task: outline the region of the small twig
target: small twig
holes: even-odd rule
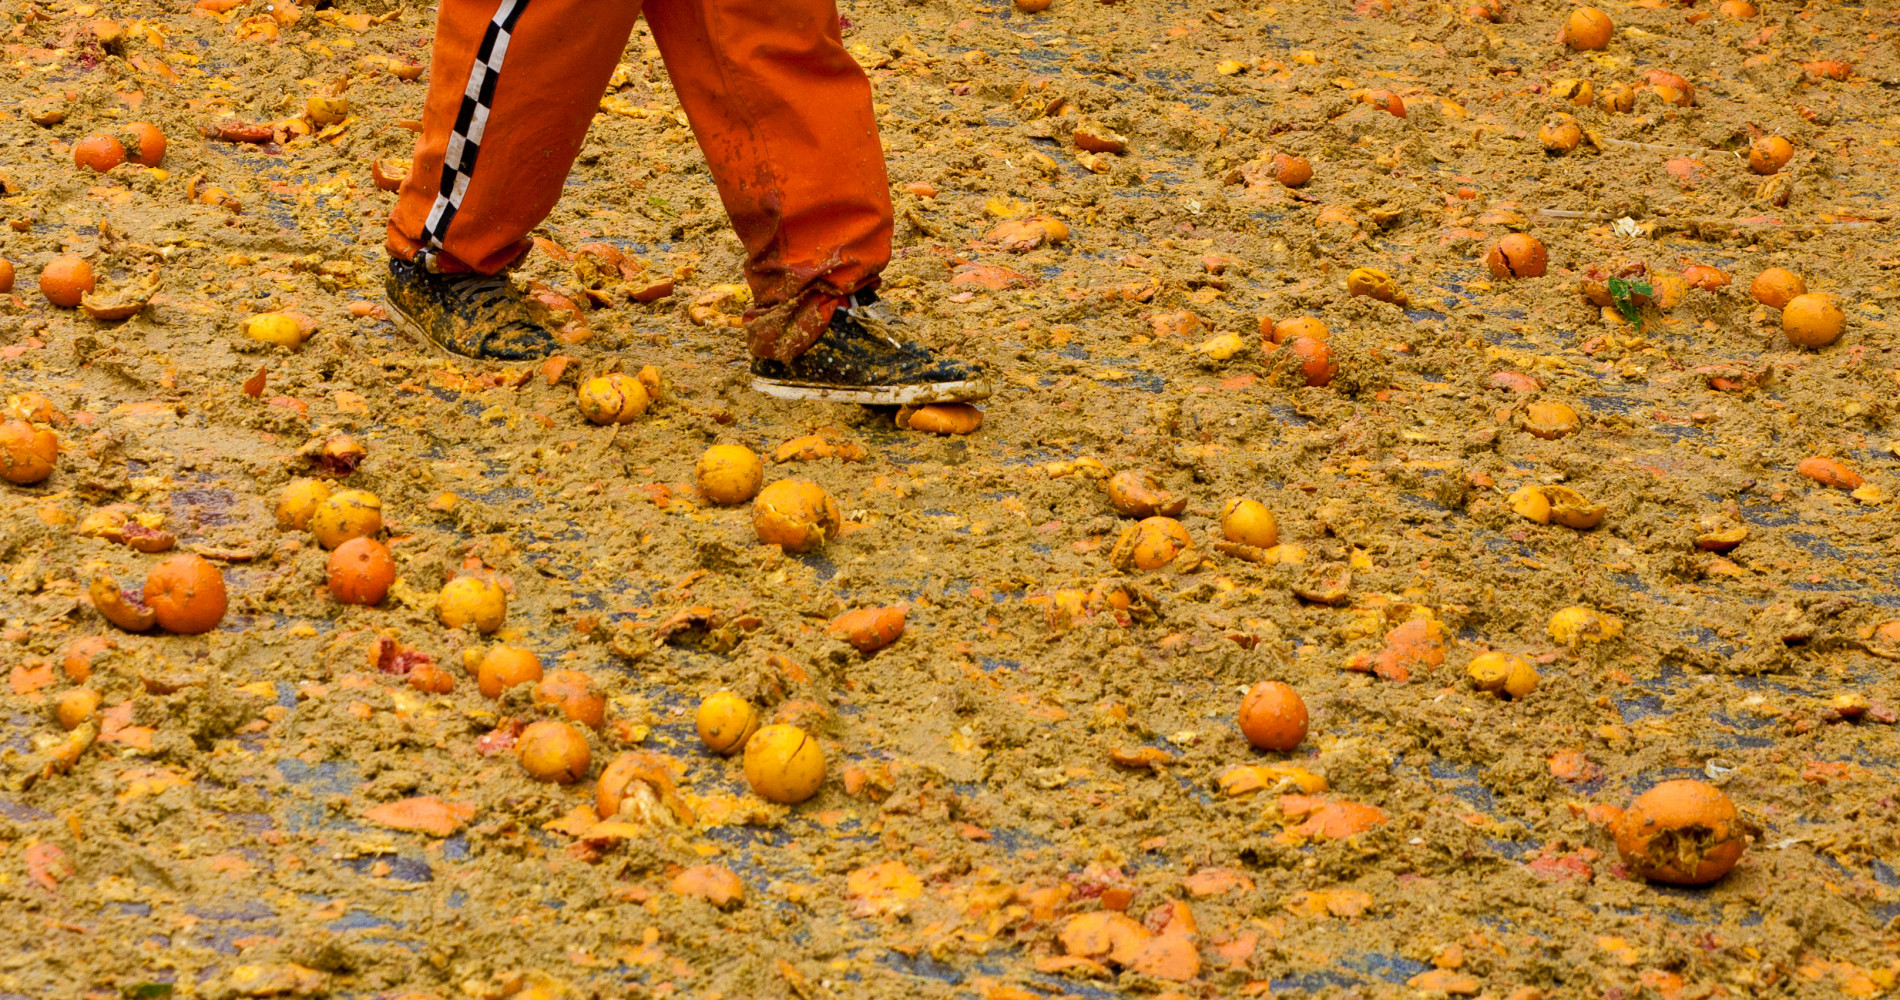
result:
[[[1661,228],[1770,228],[1799,229],[1828,232],[1849,231],[1860,231],[1880,228],[1885,223],[1877,221],[1861,221],[1841,223],[1779,222],[1761,222],[1711,218],[1659,217],[1644,223]],[[1539,209],[1534,213],[1543,218],[1599,222],[1612,221],[1612,216],[1606,213],[1597,213],[1569,210]]]
[[[1882,227],[1883,223],[1868,221],[1829,224],[1802,222],[1753,222],[1725,219],[1702,218],[1660,219],[1656,225],[1674,228],[1776,228],[1824,232],[1861,231]]]
[[[1721,150],[1690,146],[1639,142],[1597,136],[1593,134],[1589,137],[1593,143],[1601,147],[1627,149],[1664,153],[1693,153],[1713,156],[1732,155],[1742,159],[1743,154],[1738,151]]]

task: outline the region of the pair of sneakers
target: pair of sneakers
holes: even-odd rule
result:
[[[828,331],[803,354],[788,363],[756,358],[751,361],[752,388],[775,398],[873,405],[910,405],[978,400],[991,394],[980,366],[939,357],[918,343],[901,340],[890,334],[890,321],[871,308],[877,297],[862,291],[834,313]],[[545,357],[558,347],[549,330],[534,320],[506,277],[431,272],[421,264],[391,258],[385,288],[392,320],[400,327],[446,351],[471,358],[518,361]]]

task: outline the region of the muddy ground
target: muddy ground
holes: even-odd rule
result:
[[[425,86],[390,67],[426,60],[432,11],[352,0],[329,9],[0,2],[0,255],[19,265],[10,299],[0,296],[0,380],[61,410],[63,456],[39,487],[5,487],[0,536],[8,789],[0,793],[0,997],[1878,996],[1900,975],[1895,397],[1899,246],[1888,222],[1899,137],[1897,13],[1881,5],[1763,1],[1753,20],[1710,16],[1712,4],[1647,2],[1606,8],[1620,30],[1604,52],[1571,54],[1554,39],[1567,6],[1508,5],[1502,22],[1416,1],[1266,5],[1065,1],[1024,15],[1005,3],[846,2],[847,43],[873,77],[899,200],[887,299],[921,338],[995,370],[983,428],[967,438],[900,431],[886,411],[783,403],[750,394],[730,298],[688,315],[716,286],[739,280],[736,243],[645,32],[520,276],[584,302],[574,269],[559,258],[591,241],[678,277],[671,297],[559,315],[575,362],[553,376],[445,359],[400,335],[372,309],[390,196],[372,183],[372,161],[407,157]],[[438,624],[434,592],[463,569],[493,571],[513,593],[503,637],[584,673],[611,696],[593,771],[627,749],[671,761],[695,823],[578,840],[592,777],[568,789],[530,781],[503,746],[513,726],[548,711],[516,694],[485,700],[459,667],[489,640]],[[1591,807],[1622,804],[1652,784],[1696,776],[1719,784],[1761,831],[1736,871],[1709,888],[1667,888],[1630,878]],[[381,496],[401,578],[381,607],[343,607],[324,591],[325,553],[271,515],[284,484],[310,472],[310,448],[349,433],[369,455],[346,483]],[[133,581],[158,558],[76,531],[90,512],[118,503],[225,571],[232,609],[199,637],[117,632],[86,596],[96,563]],[[729,687],[817,732],[831,759],[816,799],[792,809],[748,793],[737,762],[708,754],[693,736],[691,713],[705,695]],[[755,542],[748,508],[714,508],[694,496],[693,463],[707,445],[741,442],[768,456],[767,478],[809,477],[837,498],[848,528],[818,555],[789,556]],[[1206,557],[1135,573],[1110,560],[1122,522],[1074,459],[1155,473]],[[68,643],[111,635],[94,667],[105,735],[67,772],[38,776]],[[33,287],[39,268],[63,251],[87,255],[104,279],[160,274],[148,309],[116,324],[50,306]],[[1578,294],[1578,275],[1640,260],[1654,275],[1704,263],[1734,280],[1626,322]],[[1771,264],[1839,297],[1848,316],[1840,343],[1795,350],[1748,283]],[[1305,693],[1314,727],[1291,754],[1251,752],[1232,721],[1249,684],[1281,678]],[[1073,956],[1060,937],[1078,916],[1116,906],[1156,930],[1194,924],[1185,953]],[[667,392],[646,418],[617,429],[588,426],[576,411],[574,378],[657,366]],[[1259,318],[1313,315],[1329,325],[1340,374],[1314,389],[1256,347]],[[1264,771],[1259,791],[1221,782],[1237,766],[1291,762],[1384,820],[1338,838],[1307,821],[1315,803]],[[1306,562],[1265,566],[1213,551],[1223,501],[1249,495]],[[166,131],[165,173],[72,167],[71,143],[147,119]],[[1557,80],[1640,83],[1653,68],[1683,75],[1696,95],[1688,109],[1639,93],[1633,111],[1572,108],[1551,94]],[[1566,484],[1609,508],[1590,531],[1533,524],[1505,499],[1522,484]],[[1404,622],[1435,620],[1443,652],[1407,662],[1407,680],[1343,669]],[[867,657],[825,633],[854,606],[907,604],[909,629]],[[1542,680],[1514,701],[1475,691],[1464,665],[1488,648],[1533,660]],[[456,690],[424,695],[368,658],[380,635],[448,665]],[[1480,258],[1498,236],[1524,230],[1549,248],[1543,278],[1493,279]],[[1040,213],[1067,221],[1068,242],[1018,253],[983,238],[1004,218]],[[320,328],[297,353],[247,340],[249,314],[291,308]],[[1736,152],[1765,132],[1793,140],[1777,206]],[[735,872],[744,898],[728,910],[671,890],[673,875],[698,864]],[[373,808],[420,795],[455,805],[438,834],[388,829]],[[348,74],[349,118],[299,136],[292,122],[319,89]],[[1581,413],[1581,429],[1544,441],[1519,427],[1530,400],[1564,401]],[[1600,142],[1549,155],[1536,139],[1547,115],[1572,109]],[[1550,620],[1584,606],[1622,625],[1602,641],[1558,641]],[[1389,271],[1406,306],[1354,297],[1342,279],[1355,266]],[[281,142],[221,143],[198,135],[218,120],[278,122]],[[1865,477],[1860,491],[1833,489],[1799,475],[1802,458],[1831,457]],[[1308,158],[1314,179],[1291,191],[1261,173],[1276,152]],[[784,442],[816,433],[844,455],[770,462]],[[1125,154],[1079,155],[1078,125],[1119,131]],[[1726,554],[1698,550],[1704,520],[1748,529]],[[1246,348],[1223,361],[1196,349],[1221,332]],[[1400,118],[1355,97],[1367,88],[1399,95]],[[1843,695],[1870,703],[1855,719],[1828,708]]]

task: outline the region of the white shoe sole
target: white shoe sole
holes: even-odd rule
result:
[[[788,400],[897,406],[976,401],[991,396],[991,388],[988,380],[973,380],[905,386],[892,386],[852,389],[785,382],[756,377],[751,382],[752,389],[771,397]]]

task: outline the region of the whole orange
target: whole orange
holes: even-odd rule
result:
[[[1787,165],[1794,153],[1793,145],[1785,138],[1778,136],[1764,136],[1754,140],[1749,151],[1748,160],[1750,168],[1756,173],[1764,175],[1773,175]]]
[[[84,294],[93,291],[95,287],[95,279],[91,265],[82,257],[66,255],[55,259],[44,267],[39,276],[39,288],[44,297],[54,305],[66,308],[73,308],[79,305]]]
[[[822,748],[806,732],[793,725],[775,724],[760,729],[747,743],[744,754],[744,775],[754,792],[769,801],[788,805],[800,803],[814,796],[822,785],[827,763]]]
[[[1220,524],[1223,535],[1227,541],[1259,548],[1268,548],[1278,543],[1278,530],[1277,519],[1263,503],[1247,498],[1233,498],[1223,506],[1220,516]]]
[[[695,725],[697,733],[704,744],[716,753],[728,755],[741,749],[759,727],[758,715],[752,704],[732,691],[720,691],[703,700],[695,713]]]
[[[763,467],[758,455],[744,445],[723,444],[710,446],[699,458],[695,467],[695,479],[702,493],[715,504],[727,505],[743,503],[754,498],[760,490],[763,479]]]
[[[328,588],[340,603],[358,605],[376,605],[382,602],[395,578],[395,569],[390,551],[382,542],[366,537],[357,537],[344,542],[331,553],[327,569]]]
[[[1637,798],[1611,826],[1619,854],[1632,873],[1651,880],[1680,885],[1698,885],[1716,881],[1734,867],[1744,851],[1747,829],[1732,801],[1720,789],[1696,780],[1674,780],[1661,783]]]
[[[1573,11],[1566,20],[1563,32],[1563,39],[1570,48],[1583,51],[1600,50],[1607,47],[1613,32],[1613,25],[1610,18],[1602,11],[1592,7],[1580,7]]]
[[[62,729],[70,731],[91,718],[101,703],[101,696],[97,691],[84,687],[67,689],[53,700],[53,714]]]
[[[10,420],[0,424],[0,477],[17,485],[32,485],[46,480],[55,469],[58,453],[58,440],[53,431],[42,427],[36,427],[22,420]]]
[[[1240,729],[1249,743],[1257,749],[1284,752],[1296,748],[1308,733],[1309,715],[1303,700],[1291,686],[1277,681],[1261,681],[1248,691],[1242,702],[1238,717]]]
[[[1291,188],[1301,187],[1313,178],[1313,170],[1309,161],[1303,157],[1284,153],[1276,153],[1270,161],[1269,174],[1285,186]]]
[[[1539,130],[1539,139],[1546,151],[1556,153],[1567,153],[1573,150],[1581,143],[1583,136],[1581,125],[1575,117],[1568,114],[1559,113],[1548,116]]]
[[[126,160],[126,151],[121,142],[112,136],[94,135],[82,140],[74,145],[73,153],[76,166],[90,168],[101,173],[109,171]]]
[[[1299,369],[1308,387],[1322,387],[1329,384],[1337,372],[1337,366],[1334,362],[1332,352],[1326,341],[1303,337],[1297,337],[1285,343],[1284,347],[1299,358]]]
[[[153,568],[147,577],[143,593],[144,602],[151,608],[160,627],[176,634],[200,634],[216,628],[226,612],[228,601],[223,575],[215,565],[195,554],[185,553],[170,557]]]
[[[1137,523],[1132,559],[1135,566],[1142,571],[1152,571],[1164,567],[1193,545],[1192,537],[1180,522],[1168,517],[1154,515]]]
[[[539,682],[543,676],[541,664],[537,656],[531,651],[520,647],[497,645],[489,650],[480,661],[476,669],[478,689],[488,698],[497,698],[508,689],[519,685]]]
[[[1777,309],[1784,308],[1795,297],[1806,293],[1805,281],[1798,275],[1781,267],[1769,267],[1760,272],[1750,285],[1750,295],[1764,305]]]
[[[554,721],[540,721],[527,726],[522,732],[516,745],[516,750],[524,770],[535,780],[564,784],[574,783],[586,774],[591,761],[591,752],[585,736],[570,724]]]
[[[1845,316],[1832,295],[1825,293],[1808,293],[1792,297],[1784,307],[1782,318],[1784,334],[1793,345],[1804,347],[1822,347],[1833,343],[1841,337],[1845,324]]]
[[[843,521],[836,502],[816,483],[806,480],[780,480],[769,485],[757,494],[754,504],[754,527],[759,540],[766,544],[777,544],[789,552],[808,552],[821,547],[828,537],[836,536]]]
[[[1535,237],[1520,233],[1513,233],[1502,238],[1491,249],[1485,258],[1487,266],[1494,277],[1500,279],[1519,277],[1541,277],[1547,273],[1548,255],[1544,245]]]
[[[437,619],[449,629],[459,629],[472,624],[483,635],[491,634],[500,628],[506,618],[507,593],[500,584],[484,576],[462,575],[451,580],[439,591],[436,609]]]

